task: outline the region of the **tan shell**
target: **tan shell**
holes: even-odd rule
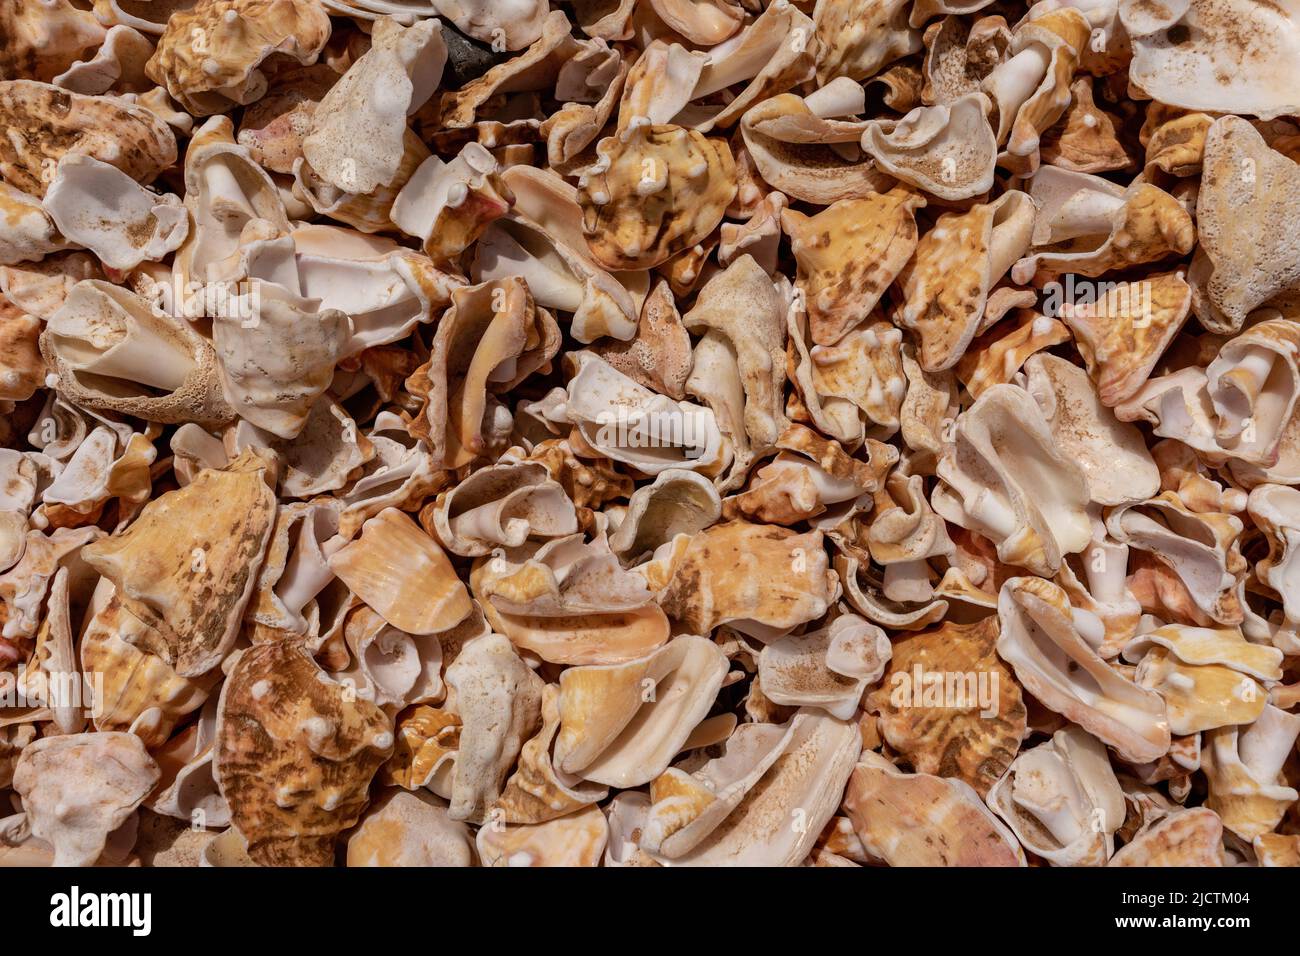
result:
[[[476,841],[480,858],[483,866],[592,867],[599,865],[607,843],[609,828],[604,815],[598,807],[590,806],[571,814],[538,824],[508,825],[485,825],[478,830]]]
[[[1280,293],[1300,289],[1300,273],[1294,236],[1289,226],[1300,213],[1296,193],[1300,186],[1300,165],[1269,147],[1248,121],[1231,115],[1216,120],[1206,135],[1202,184],[1197,196],[1196,217],[1200,245],[1192,269],[1198,285],[1203,283],[1208,301],[1197,305],[1197,315],[1212,332],[1236,332],[1252,310]]]
[[[1175,812],[1144,828],[1127,844],[1116,852],[1109,865],[1122,867],[1205,866],[1215,867],[1223,865],[1222,822],[1213,810],[1203,807]]]
[[[414,790],[427,786],[436,792],[450,794],[449,782],[459,745],[460,718],[450,711],[425,705],[416,705],[400,713],[395,720],[395,751],[378,774],[381,783]]]
[[[968,784],[923,773],[905,774],[877,753],[863,752],[849,779],[843,806],[867,854],[892,866],[1026,866],[1024,853],[1012,833],[984,804]]]
[[[12,132],[0,144],[0,178],[32,196],[43,196],[52,179],[57,162],[68,152],[86,154],[115,166],[140,184],[148,184],[177,160],[177,145],[172,131],[150,111],[115,97],[97,97],[68,92],[48,84],[25,80],[0,80],[0,124]]]
[[[702,240],[715,229],[736,192],[735,169],[730,149],[725,141],[707,138],[701,133],[665,124],[632,126],[618,135],[601,140],[597,147],[598,163],[584,172],[579,182],[578,200],[583,209],[583,227],[592,255],[609,269],[650,269]]]
[[[321,866],[333,863],[335,836],[355,824],[367,801],[371,778],[393,749],[392,723],[379,709],[328,678],[303,646],[288,641],[247,647],[234,660],[221,692],[213,770],[235,825],[248,842],[248,855],[258,864],[270,866]]]
[[[139,736],[149,748],[163,745],[182,718],[201,707],[220,677],[218,672],[191,679],[182,677],[159,656],[140,649],[140,645],[156,638],[145,623],[125,609],[121,601],[107,588],[102,607],[97,607],[80,637],[80,661],[83,672],[99,680],[91,716],[94,726],[101,731],[129,731]]]
[[[1014,381],[1031,358],[1044,350],[1071,340],[1070,332],[1063,323],[1027,309],[1014,311],[1005,321],[1000,321],[974,340],[956,366],[956,373],[972,396],[977,398],[990,386]]]
[[[549,312],[536,306],[525,282],[517,277],[456,289],[452,294],[453,305],[440,320],[428,360],[407,382],[413,393],[427,398],[424,419],[413,433],[428,438],[437,465],[459,468],[487,450],[484,421],[491,409],[490,394],[512,388],[533,372],[545,368],[560,346],[560,332]]]
[[[984,94],[976,92],[962,97],[950,104],[916,108],[900,120],[887,119],[869,121],[862,135],[862,148],[875,159],[881,170],[934,196],[948,200],[968,199],[985,193],[992,187],[997,149],[994,133],[987,120],[992,105]]]
[[[820,530],[799,534],[781,527],[753,524],[739,520],[718,524],[691,538],[672,565],[671,577],[659,602],[667,614],[690,633],[707,633],[720,624],[730,624],[738,630],[776,637],[825,614],[836,594],[835,576],[829,569]]]
[[[1113,853],[1113,835],[1125,820],[1125,799],[1103,744],[1078,728],[1072,726],[1054,733],[1051,739],[1021,754],[987,796],[988,805],[1006,821],[1026,849],[1056,865],[1085,866],[1104,866]]]
[[[944,213],[932,229],[921,238],[912,261],[903,269],[900,278],[905,302],[894,319],[902,327],[916,332],[919,338],[918,360],[926,371],[937,371],[954,366],[981,327],[989,293],[1028,247],[1036,209],[1027,194],[1011,190],[990,204],[978,204],[966,213]]]
[[[988,537],[996,544],[999,560],[1045,575],[1054,575],[1066,555],[1083,551],[1092,535],[1086,512],[1089,496],[1085,472],[1065,456],[1052,437],[1041,410],[1028,393],[1015,386],[1003,384],[989,387],[973,406],[956,419],[954,442],[946,446],[937,470],[944,483],[931,496],[936,511],[946,519]]]
[[[1118,282],[1099,299],[1089,304],[1061,303],[1059,314],[1074,334],[1081,354],[1096,385],[1102,404],[1112,408],[1134,395],[1142,386],[1165,350],[1183,326],[1192,305],[1192,290],[1180,271],[1153,275],[1138,282]]]
[[[223,425],[235,415],[221,393],[217,358],[212,346],[183,319],[170,316],[120,286],[93,279],[77,283],[58,310],[51,317],[41,337],[41,352],[58,377],[58,389],[75,405],[122,413],[167,424],[186,422]]]
[[[1294,750],[1296,737],[1300,730],[1300,718],[1269,705],[1250,726],[1222,727],[1205,734],[1204,765],[1210,791],[1205,804],[1220,815],[1226,828],[1246,840],[1253,840],[1277,828],[1284,815],[1300,797],[1282,773],[1283,764]]]
[[[329,557],[329,566],[349,588],[398,630],[415,635],[435,634],[452,628],[470,613],[471,605],[465,585],[458,579],[443,549],[406,514],[394,508],[386,508],[362,524],[361,536]]]
[[[428,794],[397,790],[389,792],[371,804],[361,822],[349,837],[347,843],[347,866],[424,867],[469,867],[473,863],[472,836],[467,826],[449,818],[445,803]]]
[[[883,630],[856,615],[845,613],[836,618],[826,627],[782,638],[765,646],[759,656],[758,675],[764,695],[774,703],[785,706],[817,707],[842,720],[850,720],[856,713],[866,687],[879,680],[891,655],[891,646]]]
[[[303,64],[313,63],[330,36],[330,25],[327,13],[317,0],[201,0],[190,9],[178,11],[169,18],[155,54],[146,66],[147,75],[195,115],[212,115],[262,98],[269,81],[259,67],[268,56],[290,56]]]
[[[24,401],[32,396],[44,381],[45,369],[38,345],[41,328],[40,321],[4,299],[0,299],[0,401]]]
[[[470,579],[490,623],[514,643],[546,661],[563,664],[612,664],[639,658],[668,640],[670,623],[641,576],[621,569],[617,558],[603,539],[585,543],[580,533],[496,557],[477,565]]]
[[[82,550],[84,559],[115,584],[122,606],[150,627],[138,637],[140,649],[158,655],[184,677],[197,677],[217,666],[233,646],[272,531],[276,506],[275,497],[266,482],[266,463],[249,451],[221,471],[206,469],[189,485],[152,501],[128,529]]]
[[[661,280],[647,297],[641,311],[634,337],[626,341],[604,338],[592,343],[591,350],[614,368],[643,386],[677,400],[685,398],[684,388],[692,367],[691,340],[685,329],[668,283]]]
[[[105,29],[89,11],[77,8],[68,0],[16,0],[0,11],[0,33],[6,40],[4,49],[0,56],[0,78],[28,78],[49,82],[102,42],[105,36]]]
[[[856,81],[871,77],[885,64],[904,55],[917,52],[922,48],[920,31],[908,27],[908,4],[902,0],[852,0],[844,3],[821,3],[815,9],[814,18],[818,43],[822,51],[818,59],[817,80],[822,87],[835,77],[844,76]]]
[[[643,658],[620,664],[570,667],[560,675],[559,712],[561,725],[554,747],[554,761],[558,770],[595,782],[623,788],[646,784],[664,771],[712,705],[727,670],[726,659],[716,645],[703,637],[681,636]]]
[[[836,809],[837,800],[860,752],[861,742],[855,726],[810,708],[801,710],[785,725],[745,724],[728,739],[722,755],[689,774],[673,767],[650,783],[651,805],[641,830],[640,848],[667,866],[798,866]]]
[[[1129,169],[1134,163],[1117,137],[1117,118],[1094,103],[1093,80],[1089,77],[1077,77],[1069,86],[1073,98],[1060,124],[1045,131],[1042,136],[1040,150],[1042,161],[1062,168],[1088,173],[1097,173]]]
[[[490,813],[494,826],[499,819],[512,824],[537,824],[564,816],[603,800],[609,795],[606,787],[581,780],[557,769],[551,756],[551,747],[560,726],[558,685],[548,684],[543,688],[541,708],[542,726],[535,736],[522,745],[517,768],[510,777]]]
[[[32,835],[54,845],[54,866],[90,866],[99,858],[111,833],[124,824],[153,788],[159,777],[159,769],[137,736],[127,733],[93,733],[47,737],[26,746],[14,772],[13,788],[21,796]]]
[[[1078,631],[1087,618],[1073,615],[1069,599],[1061,588],[1041,578],[1013,578],[1003,583],[998,604],[1001,630],[997,645],[998,654],[1011,665],[1020,683],[1041,703],[1075,723],[1115,749],[1124,758],[1139,763],[1162,757],[1170,748],[1170,729],[1163,700],[1155,693],[1137,685],[1102,660]]]
[[[882,737],[920,772],[964,781],[983,797],[1009,767],[1028,732],[1021,689],[1011,670],[999,660],[994,650],[998,632],[997,618],[992,616],[970,625],[947,623],[936,629],[902,637],[893,644],[893,654],[879,687],[871,691],[864,702],[868,709],[879,714],[878,726]]]
[[[525,741],[540,727],[543,683],[518,656],[508,639],[496,633],[468,641],[447,671],[447,683],[455,693],[453,705],[462,722],[452,787],[449,817],[481,824],[487,819],[488,809],[502,793],[505,780]]]
[[[783,210],[781,220],[799,267],[798,283],[809,318],[813,341],[819,345],[833,345],[849,331],[866,322],[877,303],[917,248],[916,210],[926,204],[925,197],[912,190],[899,186],[884,194],[873,194],[865,198],[840,200],[812,217],[791,209]]]

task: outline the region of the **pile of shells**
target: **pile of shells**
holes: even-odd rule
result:
[[[6,0],[0,10],[0,864],[178,866],[1296,865],[1300,859],[1300,128],[1300,5],[1235,0],[516,0]]]

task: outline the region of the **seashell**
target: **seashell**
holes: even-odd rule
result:
[[[83,154],[112,164],[138,182],[146,185],[176,161],[176,140],[171,130],[149,110],[113,96],[87,96],[26,79],[0,81],[0,122],[12,132],[0,145],[0,174],[10,186],[32,196],[42,196],[53,179],[58,161],[69,152]]]
[[[1144,174],[1150,177],[1155,169],[1173,176],[1191,176],[1201,172],[1206,138],[1214,118],[1204,113],[1187,111],[1162,104],[1152,103],[1141,131],[1141,141],[1146,149]]]
[[[160,423],[196,422],[204,425],[226,422],[234,415],[220,393],[216,356],[211,346],[182,320],[165,315],[125,289],[99,280],[84,280],[75,285],[64,303],[50,319],[41,339],[42,354],[58,375],[58,391],[76,405],[128,414]]]
[[[40,260],[46,255],[66,249],[69,243],[59,232],[57,227],[37,198],[0,181],[0,201],[5,213],[3,230],[0,234],[0,263],[7,265]],[[4,302],[5,308],[14,308],[9,302]]]
[[[347,314],[330,308],[317,311],[312,300],[299,299],[276,285],[255,280],[250,291],[240,297],[244,304],[233,310],[247,317],[229,314],[216,317],[213,322],[213,345],[219,361],[224,396],[242,419],[281,438],[293,439],[303,430],[314,401],[330,386],[337,361],[344,355],[354,331]]]
[[[448,19],[462,32],[482,42],[503,44],[506,50],[519,50],[534,42],[540,35],[549,10],[547,0],[514,0],[505,4],[478,0],[432,0],[432,11]],[[363,3],[368,2],[375,6],[378,0],[359,0]]]
[[[884,473],[896,459],[891,447],[873,441],[868,448],[872,461],[865,463],[853,458],[836,442],[827,440],[802,425],[790,425],[775,443],[782,450],[773,461],[755,471],[746,491],[723,502],[723,515],[728,518],[755,517],[770,523],[789,525],[816,516],[818,526],[831,527],[858,508],[861,501],[879,487]]]
[[[992,385],[1013,382],[1022,372],[1022,366],[1031,358],[1043,350],[1070,340],[1070,333],[1062,323],[1029,309],[1018,309],[1005,321],[998,320],[972,342],[957,364],[956,373],[971,394],[977,397]]]
[[[994,15],[968,23],[956,16],[949,16],[926,26],[923,39],[926,51],[923,67],[924,83],[919,95],[925,104],[950,103],[962,96],[979,90],[981,81],[1007,56],[1012,37],[1004,18]],[[899,112],[906,112],[916,104],[901,108],[897,105],[886,103]]]
[[[1123,759],[1139,762],[1156,760],[1170,748],[1170,725],[1161,696],[1138,685],[1105,663],[1081,635],[1091,629],[1100,631],[1100,622],[1073,608],[1063,589],[1040,578],[1013,578],[1002,584],[998,604],[1001,629],[997,644],[998,654],[1011,665],[1019,682],[1043,705],[1069,719],[1117,751]]]
[[[145,73],[145,67],[155,50],[154,42],[144,34],[123,23],[109,27],[98,50],[91,57],[69,65],[64,71],[50,81],[55,85],[81,94],[98,95],[113,92],[143,94],[156,89]]]
[[[988,804],[1010,827],[1027,850],[1057,866],[1104,866],[1113,854],[1113,835],[1125,819],[1125,798],[1110,763],[1104,744],[1074,726],[1055,732],[1050,740],[1020,754],[987,795]]]
[[[418,323],[427,321],[431,311],[442,309],[451,302],[451,292],[463,283],[435,268],[430,260],[383,237],[362,235],[330,225],[299,225],[285,238],[243,243],[240,248],[241,262],[232,279],[262,280],[282,286],[295,296],[320,301],[320,309],[344,311],[352,320],[353,334],[346,347],[347,356],[405,338]]]
[[[723,222],[720,227],[720,243],[718,249],[718,263],[726,267],[743,255],[749,254],[769,276],[777,272],[777,260],[782,233],[781,224],[783,212],[789,203],[784,194],[774,190],[766,195],[757,205],[745,224]]]
[[[502,171],[502,181],[515,197],[510,216],[491,223],[477,248],[471,273],[478,281],[523,276],[539,305],[574,314],[569,324],[570,334],[580,342],[592,342],[605,335],[625,341],[636,335],[640,293],[626,272],[619,279],[610,273],[592,256],[583,233],[583,214],[576,189],[553,172],[518,165]]]
[[[390,214],[393,222],[406,233],[421,239],[426,253],[439,262],[453,259],[478,239],[489,223],[507,212],[512,196],[499,178],[500,166],[490,152],[477,143],[467,143],[452,161],[447,164],[434,155],[425,161],[397,194]]]
[[[328,558],[329,567],[352,591],[398,630],[413,635],[429,635],[448,630],[466,617],[471,609],[469,596],[442,549],[403,512],[391,507],[381,511],[362,525],[360,538],[350,542]]]
[[[600,864],[608,839],[608,826],[604,815],[598,807],[590,806],[571,814],[538,824],[483,826],[478,831],[476,840],[479,856],[483,866],[594,867]]]
[[[868,685],[880,679],[892,654],[891,645],[881,629],[855,614],[843,614],[825,627],[796,636],[784,637],[765,646],[759,656],[758,673],[764,695],[774,703],[788,706],[821,708],[834,717],[846,721],[853,717]]]
[[[698,3],[687,0],[648,0],[651,7],[664,24],[693,44],[701,46],[712,46],[728,39],[740,28],[744,18],[744,11],[739,4],[734,4],[725,0],[704,0]]]
[[[836,578],[828,566],[820,530],[799,534],[785,528],[735,520],[713,526],[683,542],[680,537],[670,544],[677,550],[660,604],[669,617],[689,633],[707,633],[722,623],[759,639],[777,639],[800,625],[820,618],[837,596]]]
[[[195,116],[207,116],[259,100],[268,90],[268,77],[260,68],[269,57],[291,57],[301,64],[313,64],[330,36],[330,23],[324,7],[314,0],[201,0],[190,8],[175,11],[167,21],[156,51],[145,68],[147,75]]]
[[[276,77],[276,87],[267,91],[266,95],[245,108],[237,137],[238,144],[246,148],[252,159],[270,173],[292,175],[294,161],[302,156],[302,140],[309,130],[313,113],[322,98],[340,77],[331,67],[321,62],[309,66],[287,70]]]
[[[1026,866],[1024,853],[1010,830],[985,806],[975,791],[965,782],[922,773],[906,774],[875,752],[863,752],[849,779],[843,806],[867,854],[892,866]]]
[[[1067,458],[1052,437],[1042,412],[1029,394],[1013,385],[994,385],[987,389],[972,407],[955,419],[955,441],[946,446],[937,470],[943,481],[932,497],[933,508],[945,519],[986,536],[997,545],[998,559],[1043,575],[1055,575],[1065,555],[1082,551],[1092,536],[1085,511],[1089,498],[1086,474],[1078,464]]]
[[[921,33],[908,25],[908,4],[899,0],[854,0],[847,4],[823,4],[815,9],[814,18],[819,51],[817,67],[817,85],[824,87],[837,76],[857,81],[872,77],[888,62],[922,50]]]
[[[1177,107],[1218,112],[1244,112],[1265,119],[1298,112],[1293,95],[1279,79],[1287,74],[1286,62],[1300,41],[1291,9],[1285,7],[1262,9],[1250,4],[1235,2],[1222,5],[1196,0],[1170,8],[1150,8],[1130,0],[1119,3],[1119,18],[1133,45],[1130,81],[1147,96]],[[1260,42],[1243,46],[1238,37],[1266,38]]]
[[[473,865],[472,835],[465,825],[449,818],[445,804],[430,794],[395,790],[387,793],[372,804],[347,842],[347,866],[426,867],[468,867]]]
[[[406,29],[389,17],[377,19],[373,29],[371,47],[324,96],[313,113],[309,130],[302,143],[304,158],[317,178],[345,193],[364,195],[394,183],[403,161],[408,120],[438,88],[447,54],[438,20],[424,20]],[[358,140],[366,144],[365,151],[356,150]]]
[[[1300,727],[1300,718],[1270,705],[1248,726],[1222,727],[1208,731],[1205,737],[1204,765],[1209,788],[1206,806],[1218,813],[1227,829],[1246,840],[1261,838],[1277,827],[1284,815],[1300,796],[1282,773],[1282,765],[1293,750]]]
[[[46,195],[44,207],[62,235],[71,242],[89,248],[109,268],[126,271],[136,268],[144,260],[158,261],[179,247],[189,232],[189,221],[180,200],[172,194],[157,195],[145,189],[116,167],[84,154],[68,153],[60,161]]]
[[[1197,608],[1214,621],[1228,626],[1240,624],[1243,612],[1235,584],[1247,568],[1235,540],[1242,528],[1241,519],[1229,514],[1200,514],[1190,511],[1173,492],[1164,493],[1143,503],[1119,506],[1107,516],[1106,523],[1110,535],[1117,541],[1146,552],[1184,583]]]
[[[641,576],[625,571],[603,538],[587,543],[579,533],[532,545],[480,564],[470,578],[492,628],[508,636],[512,642],[544,660],[562,664],[612,664],[639,658],[667,641],[670,624]]]
[[[649,42],[630,68],[618,106],[617,131],[626,132],[636,117],[644,117],[654,124],[669,123],[696,99],[702,73],[710,64],[710,58],[701,51],[693,51],[679,43],[660,38]],[[707,132],[711,122],[706,118],[699,132]],[[732,84],[723,83],[723,88]]]
[[[736,192],[734,161],[726,141],[706,138],[703,134],[667,124],[630,126],[616,137],[607,137],[597,144],[598,161],[579,178],[578,200],[583,210],[583,231],[592,255],[608,269],[650,269],[700,242],[717,227]]]
[[[174,274],[187,298],[182,313],[207,312],[207,301],[193,301],[196,293],[208,294],[201,284],[234,279],[243,244],[253,239],[278,237],[288,232],[290,225],[279,190],[268,174],[255,162],[247,149],[235,143],[233,123],[225,116],[210,119],[194,133],[185,156],[185,203],[195,223],[186,244],[175,257]]]
[[[19,0],[0,13],[0,31],[6,38],[5,51],[0,56],[0,78],[28,78],[49,82],[105,39],[105,29],[89,11],[77,8],[68,0]]]
[[[884,292],[899,274],[917,247],[916,210],[927,202],[919,193],[897,186],[886,193],[855,199],[840,200],[811,218],[793,209],[783,210],[781,220],[799,267],[797,287],[808,317],[814,343],[829,347],[866,321]]]
[[[29,516],[37,495],[38,468],[33,458],[11,449],[0,449],[0,572],[8,571],[20,560],[25,551]]]
[[[343,628],[343,636],[352,659],[350,668],[332,675],[342,683],[352,682],[360,695],[384,708],[399,708],[405,705],[439,700],[445,695],[441,674],[442,654],[438,638],[426,635],[418,639],[389,625],[377,614],[362,604],[347,612]]]
[[[1298,214],[1294,194],[1300,179],[1300,165],[1271,148],[1249,123],[1237,117],[1222,117],[1214,122],[1206,133],[1202,185],[1197,195],[1196,216],[1199,245],[1189,273],[1194,286],[1205,291],[1195,303],[1198,318],[1211,332],[1232,333],[1240,330],[1249,312],[1280,294],[1300,290],[1300,274],[1285,226]],[[1243,9],[1242,17],[1252,16]]]
[[[442,316],[427,362],[408,381],[408,387],[424,392],[427,402],[416,436],[427,437],[437,463],[443,467],[462,467],[487,450],[484,420],[493,413],[489,393],[511,389],[535,371],[547,369],[560,344],[560,332],[549,312],[536,308],[525,281],[516,278],[495,280],[453,291],[451,308]]]
[[[1084,471],[1092,502],[1110,506],[1137,502],[1154,496],[1160,488],[1160,475],[1139,431],[1132,425],[1119,421],[1105,405],[1082,369],[1054,355],[1043,353],[1031,357],[1026,364],[1028,390],[1038,403],[1060,450]]]
[[[1300,858],[1297,854],[1300,848],[1294,836],[1271,833],[1267,833],[1255,838],[1252,845],[1259,867],[1291,867],[1300,865]]]
[[[997,618],[991,616],[969,626],[946,622],[937,629],[904,636],[893,645],[892,658],[880,684],[865,697],[865,708],[879,715],[878,727],[883,739],[919,772],[962,780],[983,797],[1011,764],[1028,732],[1021,689],[1010,669],[998,659],[993,649],[998,636]]]
[[[902,354],[903,333],[885,320],[864,323],[846,334],[834,346],[817,345],[807,348],[799,326],[792,325],[790,335],[799,359],[793,377],[810,417],[819,429],[849,446],[858,446],[865,438],[884,439],[893,435],[901,424],[900,417],[907,390]]]
[[[570,535],[579,530],[574,506],[559,483],[553,480],[544,466],[531,462],[504,462],[472,473],[466,480],[449,491],[439,495],[431,513],[433,529],[440,541],[455,554],[474,557],[490,554],[497,547],[518,548],[530,538],[552,538]]]
[[[919,240],[914,258],[903,269],[900,276],[905,301],[895,320],[900,326],[916,333],[920,340],[918,359],[927,372],[951,368],[962,356],[981,325],[990,291],[1028,247],[1035,212],[1033,203],[1025,192],[1009,191],[989,204],[978,204],[966,213],[946,213],[940,216],[934,228]]]
[[[928,559],[951,555],[954,549],[943,521],[935,514],[924,495],[924,482],[920,475],[906,476],[895,470],[874,492],[875,515],[867,531],[867,546],[873,561],[884,568],[883,591],[887,599],[899,601],[926,601],[934,594],[929,581]]]
[[[199,719],[153,752],[163,774],[147,805],[152,812],[188,822],[192,828],[224,828],[230,825],[229,809],[218,788],[212,769],[213,751],[216,735],[217,697],[208,697]]]
[[[743,82],[746,86],[713,117],[695,127],[706,133],[712,127],[731,127],[751,105],[813,79],[816,58],[819,52],[815,23],[792,4],[771,4],[722,47],[710,51],[690,98],[695,100]]]
[[[69,572],[66,566],[59,568],[51,583],[45,618],[37,634],[34,653],[28,667],[20,674],[17,685],[27,699],[48,709],[58,732],[65,734],[79,733],[85,726],[85,718],[81,697],[73,688],[78,682],[85,686],[74,650],[70,617]]]
[[[1180,867],[1191,866],[1214,867],[1223,866],[1223,823],[1212,809],[1201,807],[1193,809],[1176,811],[1145,827],[1127,844],[1116,852],[1108,865],[1122,867]]]
[[[802,709],[785,725],[749,724],[739,727],[726,743],[723,754],[690,773],[674,766],[651,782],[651,805],[641,830],[640,849],[666,866],[796,866],[808,855],[815,840],[835,812],[837,798],[852,771],[862,745],[854,725],[811,709]]]
[[[1140,389],[1165,350],[1178,334],[1190,311],[1192,291],[1181,272],[1157,274],[1135,283],[1119,281],[1095,302],[1084,304],[1060,303],[1059,314],[1074,334],[1081,355],[1096,385],[1102,404],[1112,408],[1130,398]]]
[[[1005,145],[997,163],[1018,175],[1031,175],[1039,169],[1041,134],[1057,123],[1072,101],[1071,83],[1080,55],[1092,42],[1092,29],[1084,15],[1073,7],[1063,6],[1028,17],[1014,28],[1008,59],[994,67],[981,85],[996,105],[999,117],[997,140]]]
[[[266,483],[266,463],[248,451],[222,470],[206,469],[185,488],[168,493],[146,505],[135,522],[125,530],[82,550],[85,561],[114,583],[124,610],[148,626],[133,637],[140,649],[159,656],[184,678],[198,677],[217,667],[233,646],[271,534],[276,506],[274,495]]]
[[[580,166],[587,148],[595,141],[618,105],[633,65],[618,50],[597,43],[585,48],[561,67],[556,83],[557,96],[562,93],[563,106],[540,125],[539,132],[545,137],[547,160],[551,167],[569,172],[576,166]],[[647,57],[644,52],[638,63]]]
[[[1268,544],[1268,556],[1253,565],[1254,578],[1278,594],[1288,623],[1300,621],[1300,590],[1294,585],[1297,533],[1300,528],[1300,492],[1280,485],[1263,484],[1252,489],[1248,498],[1247,509],[1254,524],[1265,536]]]
[[[712,483],[694,472],[670,469],[660,473],[650,485],[637,489],[629,500],[626,513],[616,531],[609,538],[610,547],[625,564],[634,564],[681,534],[694,535],[715,523],[721,515],[721,501]]]
[[[13,788],[21,797],[31,835],[54,846],[54,866],[92,866],[100,856],[114,830],[126,823],[157,782],[160,770],[137,736],[127,733],[90,733],[47,737],[30,743],[23,751],[14,772]]]
[[[784,383],[784,320],[780,298],[769,277],[750,256],[743,256],[707,282],[698,294],[694,307],[681,318],[688,332],[715,332],[726,341],[734,353],[744,393],[744,427],[752,446],[761,448],[773,445],[788,423],[781,408]]]
[[[327,561],[344,543],[337,534],[341,505],[327,499],[309,502],[283,503],[277,511],[275,524],[247,614],[254,622],[296,634],[305,634],[309,628],[304,613],[310,603],[335,577]]]
[[[20,559],[0,577],[0,609],[5,613],[0,635],[7,640],[35,638],[41,619],[41,610],[51,582],[61,566],[79,564],[82,547],[103,537],[103,532],[93,525],[79,528],[58,528],[47,534],[35,529],[27,530]]]
[[[862,134],[861,146],[884,172],[927,193],[946,200],[968,199],[986,193],[992,186],[998,144],[987,119],[992,105],[983,93],[971,93],[949,104],[918,107],[899,120],[888,119],[868,121]]]
[[[458,749],[461,724],[459,716],[444,708],[440,709],[424,705],[417,705],[400,712],[395,721],[396,742],[393,755],[381,769],[379,776],[381,783],[415,791],[422,787],[427,787],[447,799],[451,792],[450,782]]]
[[[1044,180],[1041,197],[1031,189],[1031,196],[1040,204],[1032,241],[1036,249],[1047,241],[1064,244],[1063,250],[1036,251],[1016,262],[1010,275],[1016,283],[1033,283],[1040,286],[1064,274],[1095,276],[1188,253],[1195,243],[1196,231],[1189,213],[1175,197],[1140,178],[1122,193],[1107,181],[1083,174],[1071,174],[1065,177],[1049,176]],[[1088,236],[1090,248],[1074,252],[1069,240]]]
[[[1080,77],[1071,82],[1069,88],[1072,99],[1060,124],[1042,131],[1040,151],[1043,162],[1065,169],[1092,174],[1128,169],[1134,164],[1118,137],[1118,119],[1095,104],[1092,78]]]
[[[553,683],[543,686],[541,708],[542,726],[535,736],[523,744],[517,768],[510,777],[490,813],[493,822],[488,827],[499,825],[498,820],[511,824],[539,824],[567,815],[604,800],[608,795],[608,789],[562,772],[553,763],[550,751],[560,724],[558,704],[559,690]]]
[[[542,682],[518,656],[508,639],[498,634],[491,634],[468,641],[447,670],[446,681],[455,693],[454,708],[462,721],[448,814],[450,818],[480,824],[486,821],[489,808],[501,796],[506,778],[524,743],[541,725]]]
[[[472,126],[478,119],[478,111],[505,93],[550,90],[558,80],[560,68],[579,54],[585,46],[589,49],[600,49],[596,41],[579,41],[571,35],[571,25],[562,10],[549,10],[542,19],[540,36],[519,55],[493,66],[455,92],[443,92],[440,100],[434,100],[437,122],[443,129],[462,129]]]
[[[247,841],[247,853],[256,864],[268,866],[321,866],[333,863],[335,837],[356,823],[365,806],[371,778],[393,750],[392,723],[374,704],[356,697],[322,671],[303,646],[289,641],[255,645],[239,652],[232,661],[220,695],[213,772],[239,832]]]
[[[569,421],[575,425],[577,434],[598,453],[651,476],[672,468],[711,473],[723,465],[726,451],[713,411],[688,402],[676,402],[664,396],[653,393],[590,352],[576,352],[571,357],[575,373],[568,383],[564,409]]]
[[[559,712],[561,725],[552,751],[555,769],[594,782],[622,788],[635,787],[648,782],[663,773],[711,707],[727,670],[726,658],[714,643],[704,638],[684,634],[644,657],[623,663],[569,667],[560,676]]]
[[[679,401],[685,397],[685,385],[693,366],[692,343],[677,309],[669,284],[661,279],[646,298],[633,337],[623,342],[610,336],[593,342],[590,350],[612,367],[644,387]]]
[[[392,207],[401,190],[430,155],[428,147],[408,128],[403,135],[396,170],[390,183],[381,185],[366,194],[340,189],[318,175],[305,159],[295,159],[291,195],[293,200],[318,214],[327,216],[364,233],[397,231],[391,217]],[[347,156],[341,165],[347,178],[352,168],[346,161],[353,157]]]
[[[1159,693],[1164,698],[1171,731],[1181,736],[1219,727],[1251,723],[1259,717],[1268,699],[1264,689],[1255,679],[1272,681],[1281,679],[1281,650],[1247,642],[1237,629],[1211,629],[1172,624],[1139,635],[1123,648],[1126,661],[1139,662],[1135,682]]]

